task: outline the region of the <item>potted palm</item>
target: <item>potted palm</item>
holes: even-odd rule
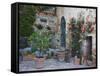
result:
[[[30,36],[30,41],[32,45],[32,48],[36,48],[36,50],[34,51],[35,57],[34,59],[36,64],[36,68],[40,69],[40,68],[43,68],[43,65],[46,58],[46,53],[45,53],[46,51],[49,48],[49,39],[50,39],[50,34],[49,31],[46,28],[42,28],[42,26],[38,26],[38,30],[37,30],[33,32],[32,35]],[[41,28],[40,27],[41,27]],[[42,28],[42,29],[41,28]]]

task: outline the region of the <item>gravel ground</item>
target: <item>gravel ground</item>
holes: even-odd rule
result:
[[[93,66],[79,65],[71,64],[73,63],[60,62],[56,60],[52,59],[49,59],[44,62],[44,67],[40,69],[36,69],[35,66],[35,62],[33,61],[22,61],[19,65],[19,71],[31,71],[42,70],[46,70],[59,69],[65,69],[78,68],[84,68],[93,67]]]

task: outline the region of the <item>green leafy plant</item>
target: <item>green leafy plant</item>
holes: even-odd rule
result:
[[[20,36],[24,37],[28,37],[32,34],[33,30],[33,28],[36,18],[36,14],[43,11],[47,10],[51,8],[53,8],[55,7],[43,6],[29,5],[19,5],[19,26],[20,24],[19,29],[20,27],[19,32]]]
[[[19,7],[19,23],[20,27],[19,25],[20,30],[19,28],[20,36],[24,37],[23,36],[27,37],[31,35],[33,31],[31,30],[33,30],[32,27],[35,21],[36,16],[35,18],[36,12],[36,7],[32,5],[19,5],[20,9]]]
[[[30,43],[32,44],[32,48],[36,48],[37,49],[33,52],[38,51],[40,52],[38,52],[40,56],[41,54],[42,53],[49,48],[50,44],[50,32],[46,29],[45,28],[43,29],[40,30],[40,29],[36,31],[35,30],[29,38]]]
[[[76,21],[75,17],[74,19],[73,17],[70,21],[70,24],[71,28],[70,29],[72,33],[71,34],[72,38],[71,43],[72,52],[72,56],[78,55],[76,56],[80,57],[80,41],[79,43],[80,37],[80,33],[81,31],[80,26],[80,22]]]

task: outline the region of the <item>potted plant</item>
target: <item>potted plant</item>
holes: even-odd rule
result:
[[[90,19],[91,15],[87,15],[86,18],[86,20],[83,24],[81,20],[80,23],[82,23],[81,26],[80,38],[81,37],[80,39],[82,52],[82,64],[88,65],[88,60],[91,60],[92,58],[92,37],[91,33],[93,33],[94,29],[94,25],[93,27],[94,22],[91,20]],[[85,19],[85,18],[84,17],[84,19]]]
[[[31,36],[30,35],[30,39],[29,39],[32,45],[32,48],[36,48],[35,52],[34,50],[35,58],[36,59],[34,59],[36,64],[36,68],[43,68],[43,65],[46,58],[46,51],[49,47],[49,43],[50,35],[49,31],[45,28],[44,28],[40,25],[38,25],[37,28],[37,30],[33,32]]]
[[[71,46],[70,44],[71,48],[71,52],[74,63],[75,64],[80,64],[80,55],[81,57],[80,50],[80,41],[79,43],[81,30],[80,27],[81,25],[79,21],[75,21],[77,20],[73,17],[74,18],[71,18],[69,25],[69,31],[71,31],[71,41],[70,42]]]

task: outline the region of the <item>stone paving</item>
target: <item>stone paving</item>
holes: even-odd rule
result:
[[[19,71],[31,71],[42,70],[46,70],[59,69],[65,69],[78,68],[85,68],[94,67],[92,66],[80,65],[76,65],[72,63],[60,62],[54,59],[47,59],[44,63],[44,67],[41,69],[36,69],[35,66],[35,62],[33,61],[22,61],[19,65]]]

